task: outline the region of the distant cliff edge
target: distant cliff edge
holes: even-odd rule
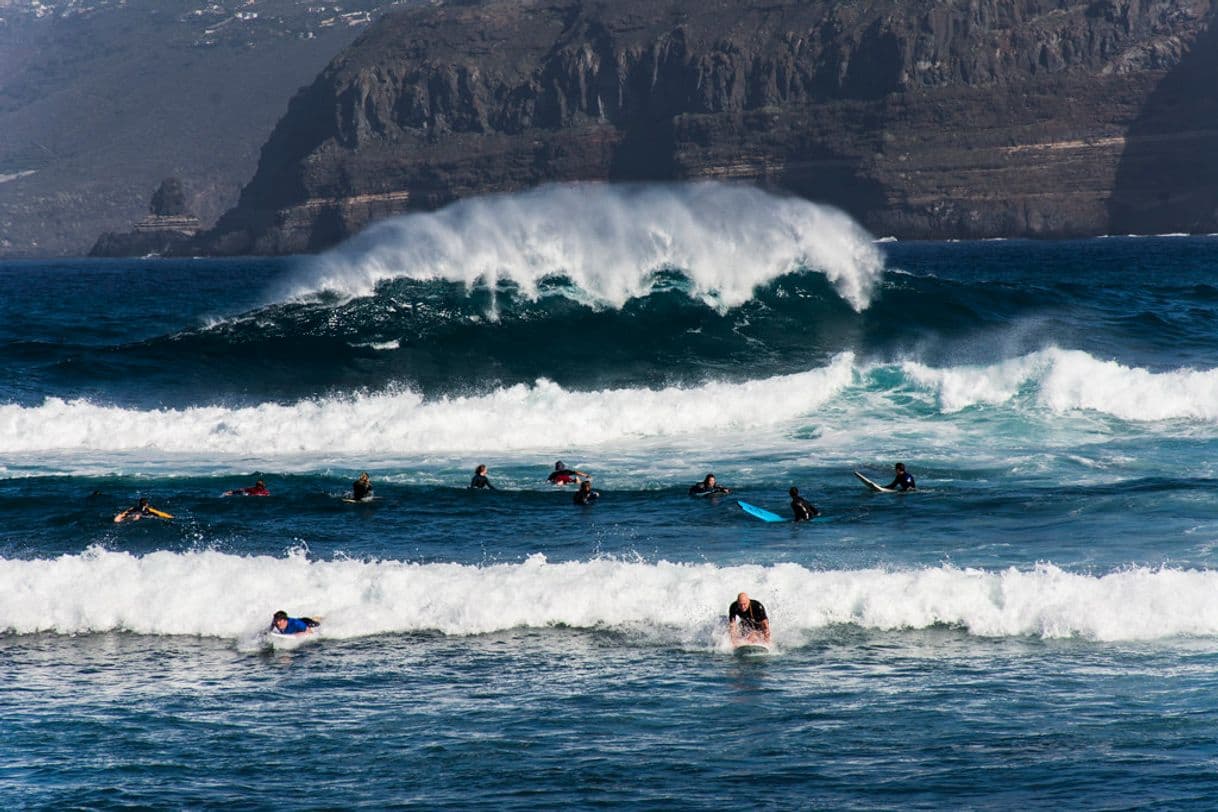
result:
[[[843,3],[772,0],[492,0],[440,3],[384,16],[296,96],[263,148],[257,172],[233,207],[190,250],[205,253],[291,253],[323,250],[389,214],[431,209],[470,195],[518,190],[550,181],[724,179],[745,180],[843,207],[876,234],[906,238],[1059,237],[1133,232],[1218,231],[1218,31],[1215,0],[928,0]]]

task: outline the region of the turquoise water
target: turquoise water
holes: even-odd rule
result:
[[[1122,238],[1059,243],[878,244],[842,217],[809,204],[719,187],[603,189],[537,191],[387,223],[322,258],[28,262],[0,265],[0,673],[0,796],[8,807],[269,807],[678,808],[1209,807],[1213,799],[1218,648],[1218,447],[1218,239]],[[769,608],[776,649],[764,660],[733,657],[723,635],[726,606],[743,589]],[[277,608],[322,617],[321,634],[293,651],[271,650],[260,634]],[[825,512],[815,523],[766,525],[741,512],[736,497],[786,515],[791,484]],[[602,499],[586,509],[543,481],[557,458],[590,473]],[[886,481],[898,459],[919,479],[916,495],[871,495],[850,472]],[[113,515],[142,496],[176,518],[114,524]],[[712,470],[731,496],[691,500],[686,488]],[[365,469],[377,488],[373,503],[352,505],[340,499]],[[495,493],[465,489],[476,464],[487,463]],[[262,477],[271,498],[222,497]]]

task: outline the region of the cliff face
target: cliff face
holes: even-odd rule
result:
[[[1217,174],[1200,166],[1218,146],[1218,37],[1208,30],[1215,0],[875,0],[845,3],[774,0],[492,0],[442,4],[385,16],[296,97],[262,151],[258,172],[198,251],[271,253],[319,250],[392,213],[433,208],[465,196],[567,180],[744,179],[842,206],[876,233],[910,237],[1059,236],[1166,229],[1187,211],[1179,229],[1218,230]]]

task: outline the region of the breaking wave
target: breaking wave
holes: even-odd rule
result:
[[[811,570],[797,564],[722,566],[708,563],[628,562],[607,559],[554,563],[537,554],[521,563],[484,565],[343,560],[313,561],[298,553],[283,558],[240,556],[216,552],[156,552],[141,556],[93,548],[81,554],[36,560],[0,560],[0,630],[21,634],[44,632],[71,634],[122,631],[156,635],[200,635],[241,640],[263,628],[273,610],[324,617],[324,637],[341,639],[388,633],[439,632],[449,635],[476,635],[516,628],[649,629],[673,641],[713,645],[728,604],[742,588],[766,603],[779,647],[795,647],[820,630],[842,624],[887,631],[947,626],[985,637],[1023,636],[1118,641],[1218,635],[1218,571],[1134,567],[1099,575],[1072,573],[1046,563],[1031,569],[963,569],[947,566],[912,569]]]
[[[882,254],[866,231],[841,211],[796,198],[776,196],[748,186],[703,182],[684,184],[611,185],[588,183],[548,186],[522,193],[463,200],[437,212],[406,215],[379,223],[313,261],[277,293],[282,299],[299,299],[326,293],[346,298],[370,296],[380,283],[393,279],[438,280],[490,287],[509,282],[528,298],[538,298],[543,281],[564,278],[574,287],[567,293],[588,303],[617,308],[652,291],[658,273],[675,270],[690,279],[689,296],[723,310],[747,302],[757,287],[801,268],[824,273],[841,297],[859,312],[867,307],[884,266]]]

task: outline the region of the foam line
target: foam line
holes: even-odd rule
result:
[[[796,646],[836,623],[889,631],[949,626],[977,636],[1061,638],[1118,641],[1218,635],[1218,571],[1133,568],[1097,575],[1072,573],[1046,563],[1029,570],[960,569],[948,566],[895,570],[813,570],[794,564],[732,566],[603,560],[551,563],[538,554],[521,563],[482,566],[351,560],[311,561],[300,553],[283,558],[239,556],[213,551],[179,553],[163,551],[140,556],[94,548],[83,553],[39,560],[0,560],[0,630],[10,633],[56,632],[63,634],[124,631],[155,635],[200,635],[241,640],[264,626],[275,609],[323,617],[327,639],[434,630],[449,635],[476,635],[517,628],[637,629],[655,637],[712,647],[729,603],[742,588],[767,605],[779,646]]]

